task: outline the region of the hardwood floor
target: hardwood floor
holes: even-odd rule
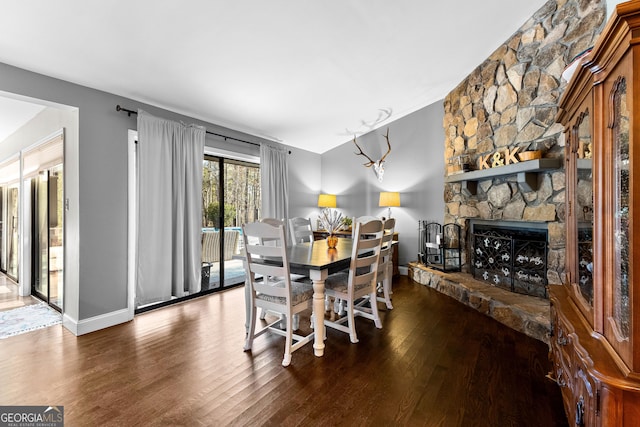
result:
[[[32,296],[23,297],[19,295],[19,288],[17,283],[16,283],[3,273],[0,272],[0,312],[9,310],[27,305],[38,304],[42,302],[40,300]]]
[[[393,311],[381,308],[384,329],[377,330],[369,320],[357,318],[359,344],[350,344],[348,335],[329,329],[324,358],[315,358],[311,344],[296,351],[288,369],[281,366],[285,338],[268,335],[257,338],[252,352],[242,352],[245,320],[242,287],[139,315],[132,322],[78,337],[57,326],[1,340],[0,405],[64,405],[66,426],[119,425],[178,425],[191,426],[246,425],[291,426],[327,425],[506,426],[567,426],[558,386],[544,378],[549,369],[546,345],[513,330],[429,288],[402,277],[394,284]],[[308,318],[301,318],[301,325],[308,326]]]

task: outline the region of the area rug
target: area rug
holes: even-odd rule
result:
[[[29,305],[6,311],[0,313],[0,339],[3,339],[20,334],[47,327],[59,324],[61,323],[61,314],[44,303],[39,304]]]

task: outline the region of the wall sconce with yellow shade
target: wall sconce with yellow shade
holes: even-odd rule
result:
[[[400,192],[380,192],[379,203],[379,207],[388,207],[388,214],[387,218],[391,218],[391,207],[401,207],[400,200]]]

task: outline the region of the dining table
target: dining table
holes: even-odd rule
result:
[[[353,244],[352,238],[338,238],[338,242],[335,248],[329,248],[326,240],[319,240],[287,246],[287,254],[290,273],[307,276],[312,280],[314,292],[312,306],[313,317],[314,341],[313,347],[315,356],[320,357],[324,355],[325,329],[324,325],[325,309],[325,279],[330,275],[350,267]],[[233,258],[245,259],[239,255]],[[248,318],[246,326],[248,329]]]
[[[314,346],[314,354],[318,357],[323,356],[325,346],[324,342],[325,336],[324,320],[325,312],[325,280],[327,276],[350,267],[353,244],[352,238],[338,238],[337,248],[329,248],[326,240],[319,240],[291,245],[288,249],[288,260],[291,274],[303,274],[312,280],[314,292],[313,296]]]

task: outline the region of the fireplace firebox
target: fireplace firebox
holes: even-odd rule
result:
[[[548,298],[547,289],[547,231],[546,224],[534,223],[524,223],[501,221],[478,221],[471,224],[470,237],[471,270],[474,278],[517,293],[539,297]]]

